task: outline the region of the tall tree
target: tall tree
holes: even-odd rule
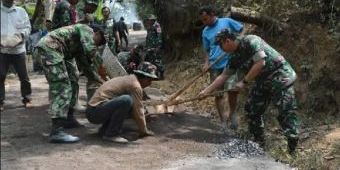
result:
[[[35,10],[33,15],[31,19],[32,21],[33,27],[37,29],[40,29],[45,27],[45,5],[43,0],[37,0]]]

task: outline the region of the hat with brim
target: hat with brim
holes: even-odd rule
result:
[[[155,73],[157,69],[157,67],[149,62],[142,62],[138,67],[136,70],[133,70],[135,74],[139,74],[153,79],[158,79],[157,75]]]
[[[156,73],[150,73],[152,74],[139,70],[133,70],[135,73],[144,75],[145,76],[149,77],[153,79],[158,79],[158,77],[154,74]]]

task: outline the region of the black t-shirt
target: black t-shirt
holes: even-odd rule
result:
[[[117,23],[117,27],[120,34],[125,34],[125,30],[127,33],[127,25],[124,23],[126,22],[120,21]]]

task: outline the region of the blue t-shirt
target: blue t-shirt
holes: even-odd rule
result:
[[[243,30],[243,25],[236,21],[230,18],[217,18],[216,22],[211,26],[206,26],[203,31],[202,33],[203,45],[204,49],[209,53],[209,63],[211,63],[220,56],[223,52],[219,45],[214,44],[215,40],[215,36],[219,31],[223,29],[227,29],[231,31],[232,32],[239,33]],[[228,53],[227,56],[221,59],[221,60],[211,67],[211,69],[223,69],[226,65],[228,63],[229,55]]]

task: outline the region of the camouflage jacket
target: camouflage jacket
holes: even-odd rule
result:
[[[105,36],[107,37],[107,42],[110,49],[114,54],[115,52],[115,33],[117,30],[115,23],[113,19],[106,20],[106,21],[104,19],[97,21],[97,24],[101,26],[103,28]]]
[[[52,28],[55,29],[65,26],[67,26],[73,24],[75,19],[73,21],[73,17],[76,17],[74,13],[73,16],[71,10],[70,11],[71,5],[65,0],[56,4],[56,5],[52,20]]]
[[[43,59],[46,63],[51,65],[56,64],[63,61],[75,58],[78,63],[82,68],[85,74],[98,79],[99,76],[94,68],[98,68],[102,65],[102,61],[99,53],[93,39],[94,33],[92,29],[88,26],[83,24],[76,24],[57,29],[51,32],[40,40],[37,45],[38,48],[43,48],[49,50],[53,53],[54,51],[64,55],[49,55],[50,58],[45,58]]]
[[[296,73],[290,65],[284,58],[282,55],[269,45],[261,38],[255,35],[247,35],[236,38],[236,40],[239,44],[237,50],[231,53],[230,59],[225,71],[229,75],[233,74],[238,68],[241,71],[246,73],[250,70],[254,63],[261,59],[265,59],[265,65],[261,72],[257,75],[255,79],[257,83],[266,83],[268,82],[272,84],[275,83],[279,86],[283,86],[284,87],[290,85],[295,81],[296,77]]]
[[[157,48],[162,46],[162,33],[160,25],[156,22],[155,23],[155,24],[147,30],[146,42],[145,43],[146,48]]]
[[[133,52],[120,52],[117,56],[118,60],[127,72],[128,74],[132,74],[133,72],[133,70],[137,69],[138,65],[140,64],[142,60],[140,56],[133,54],[131,53]]]
[[[76,6],[77,16],[77,23],[88,24],[92,24],[97,22],[97,19],[94,14],[90,13],[86,13],[84,9],[85,7],[85,2],[84,0],[80,0],[77,4]],[[86,20],[86,15],[87,15],[91,16],[88,18],[91,20]]]

